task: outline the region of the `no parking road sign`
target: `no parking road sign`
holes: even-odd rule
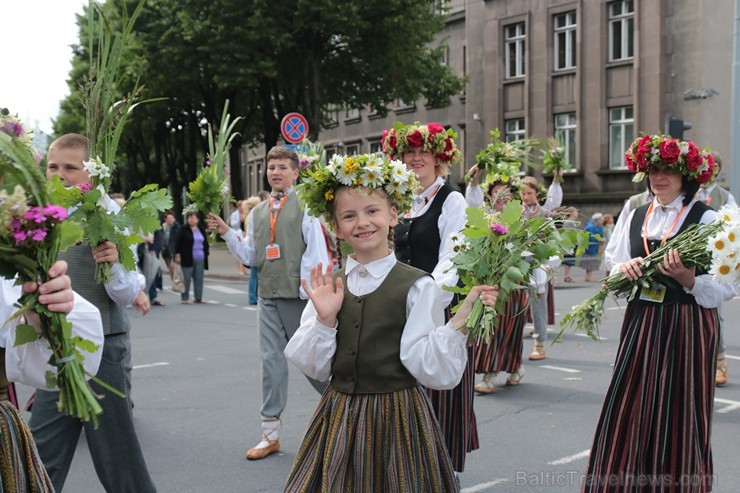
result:
[[[296,112],[292,112],[285,115],[281,123],[281,132],[285,140],[293,144],[298,144],[305,138],[308,136],[309,130],[308,122],[304,116]]]

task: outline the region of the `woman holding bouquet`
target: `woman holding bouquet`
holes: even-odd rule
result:
[[[583,492],[636,491],[637,485],[654,484],[656,491],[708,492],[712,490],[711,422],[714,393],[714,372],[718,324],[717,307],[735,292],[733,285],[721,285],[705,272],[685,267],[679,249],[670,249],[659,266],[662,277],[658,288],[641,288],[627,306],[611,383],[608,389],[594,439]],[[626,155],[627,166],[638,173],[637,180],[647,175],[648,187],[656,198],[628,214],[626,227],[611,239],[616,245],[612,273],[621,272],[633,282],[642,276],[643,257],[694,223],[706,224],[714,219],[716,213],[694,198],[700,184],[711,177],[714,161],[708,153],[699,151],[693,143],[679,141],[663,135],[646,135],[633,143]]]
[[[408,169],[414,171],[420,184],[410,211],[395,228],[395,250],[397,258],[402,262],[420,269],[431,274],[439,289],[442,304],[449,320],[451,314],[449,309],[453,302],[453,293],[443,290],[443,286],[455,286],[458,282],[457,273],[451,262],[454,253],[449,242],[450,235],[462,231],[466,221],[466,203],[462,194],[454,190],[445,180],[449,166],[462,162],[462,155],[454,141],[456,134],[437,123],[416,124],[393,128],[384,135],[383,150],[390,158],[402,160]],[[472,347],[468,347],[468,363],[461,382],[452,390],[428,390],[435,413],[441,427],[455,471],[460,472],[464,470],[466,453],[479,448],[475,416],[473,408],[474,360]]]
[[[505,303],[503,314],[499,314],[498,327],[489,344],[479,343],[475,351],[475,373],[484,375],[482,380],[474,386],[475,391],[484,394],[492,394],[495,390],[494,380],[499,372],[510,373],[505,385],[512,386],[518,385],[524,373],[522,362],[523,340],[523,330],[527,317],[526,307],[529,302],[529,290],[522,289],[513,292]],[[486,182],[482,188],[479,183],[481,172],[476,164],[469,172],[471,179],[466,189],[466,202],[471,207],[481,207],[484,203],[484,194],[488,195],[494,211],[501,212],[506,204],[517,190],[516,186],[520,181],[517,176],[505,182],[494,175],[488,175]]]

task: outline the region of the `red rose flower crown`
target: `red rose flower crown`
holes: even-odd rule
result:
[[[411,149],[420,147],[425,151],[429,151],[438,159],[452,165],[463,162],[463,155],[455,143],[457,135],[452,129],[446,129],[441,125],[433,122],[422,126],[418,121],[411,125],[405,125],[400,122],[395,122],[394,128],[383,132],[383,137],[381,142],[383,152],[392,159],[402,160],[405,153]]]
[[[658,134],[654,135],[645,135],[636,139],[630,146],[625,154],[625,162],[627,167],[636,174],[632,181],[637,182],[642,181],[650,168],[654,166],[669,166],[688,178],[702,183],[706,183],[713,179],[718,169],[709,149],[700,150],[693,142],[674,139],[669,136]]]

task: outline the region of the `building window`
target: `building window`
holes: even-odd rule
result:
[[[378,141],[371,141],[369,144],[369,149],[371,154],[382,154],[382,144],[380,140],[376,140]]]
[[[352,144],[347,144],[344,149],[345,155],[350,156],[354,156],[359,154],[360,152],[360,144],[358,143],[350,143]]]
[[[633,106],[609,108],[609,164],[610,168],[621,168],[625,167],[624,158],[624,154],[634,137],[634,123]]]
[[[511,142],[517,140],[523,139],[526,137],[526,133],[524,123],[524,118],[518,118],[514,119],[510,119],[505,121],[505,128],[506,132],[505,136],[506,142]]]
[[[324,117],[328,125],[334,125],[338,124],[338,120],[339,108],[336,104],[328,104],[325,108],[324,113]]]
[[[400,98],[399,98],[396,105],[398,109],[410,108],[413,107],[413,103],[408,103],[402,99]]]
[[[575,113],[563,113],[555,115],[555,136],[560,141],[561,145],[564,149],[564,156],[567,161],[574,169],[576,166],[576,117]]]
[[[620,1],[612,2],[608,4],[609,14],[609,61],[616,61],[630,59],[633,57],[634,47],[634,0],[622,0]]]
[[[512,78],[523,77],[525,74],[525,57],[526,53],[525,48],[526,37],[525,30],[525,24],[522,22],[505,27],[505,54],[506,78]]]
[[[558,70],[574,68],[576,65],[576,12],[572,11],[554,16],[554,49],[555,69]]]
[[[360,112],[359,108],[347,108],[346,111],[345,115],[346,119],[354,120],[355,119],[359,119],[360,117]]]

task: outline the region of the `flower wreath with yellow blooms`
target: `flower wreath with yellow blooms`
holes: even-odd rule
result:
[[[315,217],[324,217],[331,225],[333,205],[338,187],[345,186],[355,188],[364,188],[370,191],[381,190],[387,194],[392,204],[400,214],[410,210],[413,201],[414,193],[419,187],[418,181],[414,172],[407,169],[403,163],[397,160],[390,160],[386,157],[375,154],[362,154],[353,156],[333,155],[327,166],[321,162],[303,176],[300,184],[296,186],[296,193],[308,209],[308,213]]]

